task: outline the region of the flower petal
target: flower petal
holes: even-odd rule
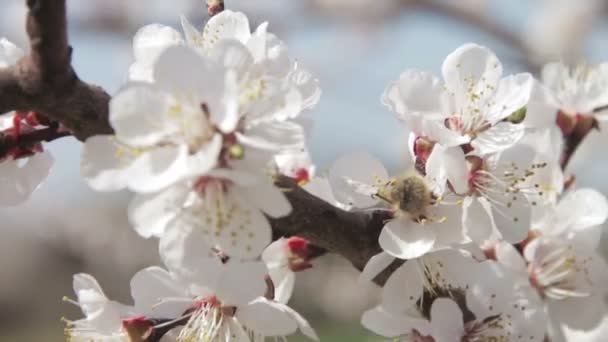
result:
[[[382,102],[399,116],[400,119],[407,120],[407,116],[412,115],[431,114],[438,115],[442,114],[441,100],[445,93],[444,87],[440,80],[433,75],[429,73],[412,70],[408,70],[401,74],[399,80],[393,83],[386,89],[382,98]]]
[[[34,191],[40,187],[40,186],[50,173],[54,160],[52,156],[47,150],[43,152],[37,153],[27,159],[23,165],[20,165],[22,161],[18,160],[5,160],[0,162],[0,205],[9,206],[17,205],[27,200]]]
[[[374,278],[387,268],[391,264],[392,264],[395,258],[389,254],[385,252],[380,252],[372,257],[367,263],[359,276],[359,280],[362,281],[372,282]]]
[[[580,231],[594,226],[603,224],[608,217],[608,202],[605,196],[598,192],[592,189],[585,188],[579,189],[569,193],[558,203],[557,207],[552,214],[541,226],[542,231],[549,234],[556,235],[567,231]]]
[[[180,45],[184,43],[180,33],[170,27],[158,24],[153,24],[142,27],[135,35],[133,41],[133,49],[135,58],[135,62],[131,66],[129,70],[129,79],[135,81],[144,81],[153,82],[153,77],[152,72],[154,63],[163,50],[171,46]]]
[[[137,155],[134,150],[118,142],[114,136],[104,135],[89,137],[83,147],[81,159],[81,173],[83,177],[92,188],[98,191],[116,191],[125,188],[129,181],[129,169]]]
[[[446,342],[451,341],[456,342],[460,341],[465,332],[462,312],[458,305],[452,299],[446,298],[436,298],[432,304],[430,313],[432,334],[436,341],[441,342]]]
[[[137,311],[148,316],[157,318],[178,317],[182,315],[192,303],[169,301],[163,302],[163,299],[170,298],[185,298],[189,296],[187,289],[179,282],[174,279],[169,272],[162,268],[154,266],[142,270],[136,273],[131,280],[130,284],[131,288],[131,294]]]
[[[485,47],[470,43],[461,46],[447,56],[442,66],[442,73],[448,90],[464,96],[466,93],[483,94],[483,92],[488,86],[497,87],[502,73],[502,65],[496,56],[492,51]]]
[[[397,258],[404,259],[410,259],[419,257],[431,251],[436,241],[436,232],[423,224],[414,222],[407,218],[398,218],[392,220],[385,224],[379,238],[379,243],[383,250],[388,253]]]
[[[499,230],[504,240],[510,243],[518,243],[522,241],[527,237],[529,229],[531,228],[531,205],[528,199],[520,192],[511,195],[513,196],[507,200],[512,204],[505,206],[493,205],[491,206],[493,219],[497,229]]]
[[[421,278],[422,274],[420,268],[422,267],[417,260],[408,260],[392,274],[386,282],[382,292],[381,306],[388,312],[396,314],[401,314],[414,307],[423,294],[423,282]]]
[[[428,325],[428,322],[421,320],[413,320],[408,317],[402,315],[398,315],[386,312],[382,307],[377,307],[373,309],[365,312],[362,317],[361,324],[366,328],[379,335],[389,338],[395,338],[412,332],[413,328],[417,330],[420,325]]]
[[[497,123],[528,104],[534,83],[534,79],[530,73],[522,73],[521,74],[511,75],[500,80],[492,101],[492,105],[487,111],[484,116],[487,121],[492,125]]]
[[[292,210],[292,206],[285,196],[285,194],[273,184],[269,182],[260,182],[257,184],[252,186],[240,187],[235,191],[239,191],[241,196],[246,199],[251,203],[256,203],[258,208],[271,217],[276,218],[288,215]]]
[[[167,96],[162,92],[152,85],[142,84],[132,84],[122,89],[114,96],[110,102],[110,122],[115,131],[116,136],[120,141],[133,147],[141,147],[153,145],[159,143],[178,132],[179,128],[175,121],[170,117],[169,102]]]
[[[240,12],[234,12],[229,10],[225,10],[220,13],[212,17],[207,23],[203,31],[203,35],[204,45],[206,49],[212,49],[215,45],[218,42],[225,39],[235,39],[245,44],[251,36],[251,33],[248,19],[246,15]]]
[[[487,240],[492,234],[492,225],[490,204],[488,202],[485,198],[479,198],[468,196],[463,200],[463,210],[462,223],[465,230],[465,234],[474,242],[481,243]]]
[[[149,238],[153,236],[160,237],[163,233],[167,224],[178,214],[184,204],[188,194],[191,189],[185,183],[179,183],[168,188],[156,193],[148,194],[137,194],[130,203],[128,209],[129,220],[138,234],[145,238]]]
[[[130,174],[128,180],[130,189],[136,192],[143,192],[145,193],[158,191],[180,180],[185,176],[188,153],[187,146],[180,145],[178,146],[165,146],[149,150],[144,152],[134,160],[129,171]]]
[[[518,143],[525,133],[525,127],[521,124],[515,124],[508,122],[501,122],[480,133],[471,143],[475,150],[475,155],[485,155],[502,151],[511,147]]]
[[[330,169],[328,178],[331,185],[335,198],[342,203],[359,207],[367,207],[375,204],[379,201],[372,196],[376,191],[374,187],[379,181],[384,182],[388,181],[388,174],[383,165],[369,154],[365,152],[353,152],[343,156],[334,162]],[[360,184],[367,187],[366,192],[357,191],[362,187],[355,185]]]
[[[257,261],[243,261],[237,262],[234,260],[222,265],[221,278],[215,290],[218,297],[224,305],[230,306],[234,305],[240,308],[256,298],[264,295],[267,285],[264,278],[267,271],[266,267],[263,262]],[[243,279],[247,279],[247,286],[243,286]]]
[[[295,319],[290,315],[285,312],[283,304],[278,303],[274,303],[262,297],[261,297],[244,306],[239,307],[236,313],[236,318],[249,329],[258,334],[268,337],[278,337],[292,334],[298,329],[298,325]]]

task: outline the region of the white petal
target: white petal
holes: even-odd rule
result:
[[[192,303],[184,302],[166,302],[162,303],[163,299],[170,298],[188,298],[188,292],[184,285],[175,280],[168,271],[159,267],[154,266],[142,270],[135,274],[131,280],[130,284],[131,288],[131,295],[134,301],[136,309],[141,313],[152,317],[163,318],[179,317],[185,312]]]
[[[382,164],[366,152],[354,152],[343,156],[334,162],[330,169],[328,178],[332,188],[335,198],[340,202],[349,205],[354,205],[358,207],[369,207],[379,202],[368,193],[358,193],[355,188],[351,185],[353,181],[367,185],[372,186],[376,185],[378,181],[384,182],[388,181],[388,173]]]
[[[525,128],[523,124],[515,124],[508,122],[501,122],[480,133],[471,143],[475,150],[475,155],[485,155],[501,151],[514,146],[524,136]]]
[[[401,314],[417,304],[415,303],[423,296],[423,282],[421,278],[422,274],[421,266],[417,260],[410,260],[400,267],[390,276],[385,285],[382,292],[381,306],[388,312],[397,314]]]
[[[520,192],[512,195],[510,199],[511,207],[492,205],[492,216],[497,229],[499,230],[505,241],[512,243],[519,243],[527,237],[529,229],[531,228],[531,205],[527,198]]]
[[[225,10],[210,19],[207,23],[205,28],[203,31],[203,37],[206,48],[213,48],[217,42],[226,39],[235,39],[245,44],[251,35],[251,33],[248,19],[244,13]]]
[[[199,47],[202,43],[202,35],[190,22],[185,15],[180,15],[180,20],[186,41],[190,46]]]
[[[246,305],[238,308],[236,314],[236,318],[249,329],[264,336],[271,337],[275,337],[284,336],[292,334],[298,329],[298,325],[291,315],[287,314],[280,303],[274,303],[262,297],[257,299]]]
[[[367,263],[359,276],[359,280],[362,281],[372,282],[374,278],[387,268],[395,259],[394,257],[389,254],[385,252],[380,252],[372,257]]]
[[[319,102],[321,95],[321,89],[319,85],[319,81],[310,73],[302,68],[298,68],[292,72],[290,76],[290,80],[297,88],[302,97],[303,105],[303,109],[309,109],[315,106]]]
[[[179,128],[175,120],[170,117],[169,110],[170,105],[166,95],[152,85],[142,84],[132,84],[122,89],[112,99],[110,103],[110,122],[115,131],[116,136],[120,141],[133,147],[140,146],[150,146],[161,142],[177,132]]]
[[[24,51],[16,45],[5,38],[0,38],[0,68],[4,68],[8,67],[17,63],[17,61],[25,55]]]
[[[555,235],[559,234],[568,230],[577,231],[604,223],[608,216],[608,202],[602,194],[592,189],[585,188],[576,190],[567,194],[559,203],[553,214],[548,221],[543,223],[542,228],[544,232]]]
[[[492,101],[492,105],[485,114],[485,117],[490,124],[494,124],[507,117],[518,110],[526,106],[530,98],[534,82],[532,75],[525,73],[520,73],[522,74],[511,75],[500,80]]]
[[[73,289],[77,296],[81,309],[86,316],[92,315],[99,312],[107,303],[109,301],[105,295],[101,287],[95,278],[88,274],[81,273],[73,275]]]
[[[165,227],[179,212],[183,205],[190,190],[186,184],[179,183],[159,192],[151,194],[137,194],[130,203],[128,209],[128,214],[129,220],[138,234],[145,238],[154,236],[159,237],[163,234]]]
[[[447,342],[451,341],[455,342],[459,342],[464,334],[464,325],[462,312],[458,305],[452,300],[448,298],[437,298],[432,304],[430,313],[431,319],[432,334],[437,342]]]
[[[281,150],[293,148],[296,149],[300,148],[303,144],[305,140],[305,133],[303,127],[294,122],[263,122],[265,123],[258,124],[246,130],[244,134],[238,134],[239,141],[249,146],[261,149],[274,150]]]
[[[185,165],[188,151],[186,146],[168,146],[152,149],[142,149],[132,148],[120,143],[114,136],[94,136],[87,140],[83,149],[81,163],[81,173],[88,182],[90,186],[99,191],[115,191],[127,187],[137,192],[153,192],[158,191],[179,180],[183,177],[186,170]]]
[[[403,323],[404,319],[398,316],[389,314],[380,307],[375,308],[364,312],[361,323],[364,327],[381,336],[389,338],[394,338],[409,332],[407,328]]]
[[[164,234],[160,237],[159,246],[159,253],[162,260],[171,273],[175,274],[181,279],[195,281],[202,286],[208,286],[212,288],[216,287],[220,277],[221,263],[208,240],[200,229],[187,225],[174,225],[170,224],[167,228]]]
[[[408,70],[401,74],[400,79],[387,88],[382,98],[382,102],[392,110],[398,114],[401,119],[405,119],[408,115],[417,114],[441,114],[441,97],[445,95],[444,87],[440,80],[433,75],[429,73],[412,70]]]
[[[486,85],[497,87],[500,78],[502,74],[502,65],[494,53],[487,48],[474,44],[469,43],[461,46],[447,56],[442,66],[442,73],[447,87],[450,91],[460,93],[468,92],[469,89],[478,94],[486,89]]]
[[[190,206],[184,209],[169,226],[178,229],[182,227],[195,231],[209,244],[217,247],[231,257],[247,259],[257,258],[270,243],[272,231],[268,220],[252,202],[243,199],[238,190],[230,186],[226,192],[221,186],[213,184],[205,189],[204,198],[196,198]]]
[[[273,271],[269,271],[273,280],[275,286],[274,296],[274,300],[279,303],[287,304],[291,298],[294,290],[295,284],[295,274],[292,272],[285,272],[285,276],[280,281],[276,282],[274,280],[277,277],[272,277]]]
[[[487,240],[492,233],[492,226],[493,228],[491,217],[490,205],[485,198],[478,198],[469,196],[464,199],[463,206],[463,210],[462,223],[465,230],[465,234],[474,242],[481,243]]]
[[[83,147],[81,159],[81,173],[83,177],[92,188],[98,191],[114,191],[122,189],[126,187],[129,181],[129,175],[128,171],[136,156],[136,151],[118,142],[114,136],[104,135],[89,137]]]
[[[527,267],[526,262],[520,253],[516,249],[513,245],[505,242],[500,242],[495,245],[496,260],[502,265],[507,268],[512,272],[515,272],[516,274],[525,275],[527,271]]]
[[[526,107],[526,116],[523,123],[526,127],[543,128],[555,127],[556,117],[559,107],[559,105],[550,90],[538,81],[534,81],[534,84],[532,88],[530,99]]]
[[[427,173],[427,178],[429,178],[435,182],[449,180],[453,190],[458,194],[468,193],[469,187],[468,179],[469,173],[463,149],[458,146],[454,147],[446,147],[439,145],[435,145],[428,160],[426,169]]]
[[[152,149],[143,153],[134,161],[129,170],[129,188],[136,192],[153,192],[158,191],[180,180],[185,176],[188,151],[187,146],[183,145],[177,146],[166,146]]]
[[[225,74],[225,70],[208,59],[202,56],[193,49],[185,46],[174,46],[166,49],[161,53],[154,65],[154,78],[158,87],[168,93],[176,95],[198,105],[204,103],[207,105],[210,113],[223,110],[221,103],[224,88]]]
[[[239,307],[248,303],[256,298],[264,295],[267,285],[264,278],[267,271],[265,264],[259,261],[241,262],[234,260],[222,265],[221,277],[217,288],[215,288],[217,296],[225,305],[229,306],[233,305]],[[247,281],[246,286],[243,286],[243,280]]]
[[[287,215],[291,212],[292,208],[284,193],[270,182],[261,182],[253,186],[239,187],[237,191],[241,194],[240,195],[251,203],[255,203],[259,209],[268,215],[274,218],[282,217]]]
[[[249,71],[254,62],[253,57],[245,45],[238,41],[232,40],[224,40],[226,41],[219,42],[213,50],[210,56],[212,59],[216,60],[218,64],[224,65],[228,69],[232,69],[238,77]]]
[[[410,259],[419,257],[432,250],[436,240],[436,232],[423,224],[414,222],[407,218],[398,218],[392,220],[385,224],[379,238],[379,243],[383,250],[388,253],[397,258],[404,259]]]
[[[23,165],[19,165],[24,161],[16,160],[7,160],[0,162],[0,205],[10,206],[17,205],[26,201],[35,190],[39,188],[42,183],[48,176],[51,170],[54,160],[52,156],[47,150],[36,154],[28,158]]]
[[[129,74],[129,79],[136,81],[153,81],[152,69],[155,61],[163,50],[171,46],[184,44],[180,33],[170,27],[158,24],[152,24],[142,27],[135,35],[133,41],[133,48],[135,59],[134,64],[130,67]]]
[[[314,329],[310,325],[307,320],[294,310],[287,306],[283,306],[284,311],[293,317],[292,318],[296,320],[299,330],[306,336],[315,341],[319,341],[320,340]]]
[[[547,311],[553,318],[558,320],[561,324],[573,329],[580,330],[589,330],[595,327],[606,314],[607,310],[603,295],[597,295],[581,298],[569,298],[562,300],[556,300],[548,301]]]
[[[194,177],[206,174],[217,166],[217,165],[222,148],[223,142],[222,136],[217,132],[213,137],[196,151],[196,153],[192,154],[187,157],[187,175]]]
[[[447,183],[447,168],[446,161],[444,157],[445,152],[446,148],[440,145],[436,145],[433,149],[427,160],[425,165],[426,177],[433,185],[433,192],[436,194],[443,194],[445,190]]]

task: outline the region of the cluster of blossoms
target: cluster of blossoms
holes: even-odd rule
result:
[[[599,341],[595,334],[608,314],[604,302],[608,289],[608,266],[599,254],[600,226],[608,218],[608,200],[592,189],[564,189],[564,178],[560,163],[561,146],[583,120],[602,121],[600,112],[608,102],[607,65],[570,70],[560,64],[549,64],[543,69],[543,83],[526,73],[502,77],[502,64],[489,48],[467,43],[449,55],[442,65],[443,81],[426,72],[407,70],[384,91],[383,102],[410,130],[410,167],[391,178],[381,163],[365,152],[354,152],[340,158],[333,164],[327,180],[334,200],[349,210],[382,210],[388,216],[378,239],[383,252],[371,259],[362,274],[363,279],[372,280],[397,258],[406,261],[390,277],[384,286],[381,304],[363,315],[362,324],[382,336],[408,341],[551,341],[566,341],[568,336],[576,336],[576,341]]]
[[[290,57],[284,43],[268,31],[266,22],[252,32],[247,17],[241,13],[225,11],[210,19],[201,33],[182,17],[183,34],[170,27],[154,24],[140,28],[134,39],[135,62],[130,66],[128,81],[110,102],[110,122],[116,134],[89,138],[85,143],[82,158],[82,174],[91,187],[99,191],[114,191],[127,188],[137,194],[129,206],[129,218],[135,230],[144,238],[158,237],[160,256],[166,268],[150,267],[136,274],[130,284],[134,306],[127,306],[108,300],[94,279],[84,274],[75,276],[74,288],[79,300],[68,300],[81,307],[86,317],[76,321],[67,321],[66,335],[70,341],[133,341],[158,340],[157,336],[176,341],[263,341],[268,337],[280,339],[299,330],[311,339],[319,340],[305,319],[287,305],[293,290],[294,272],[309,268],[311,256],[308,241],[295,237],[272,242],[270,219],[288,215],[292,209],[282,190],[274,185],[274,177],[280,174],[296,177],[302,183],[307,182],[314,171],[305,145],[306,125],[300,114],[317,103],[320,93],[316,79]]]
[[[469,43],[453,51],[442,64],[442,80],[426,72],[407,70],[386,89],[382,101],[410,131],[408,167],[392,177],[381,163],[365,152],[354,152],[337,159],[326,177],[317,177],[305,143],[310,124],[299,115],[316,105],[321,93],[316,79],[291,58],[284,43],[267,31],[267,22],[252,31],[246,15],[226,10],[210,19],[201,32],[182,17],[183,33],[157,23],[140,29],[134,39],[134,57],[126,83],[110,102],[110,122],[116,134],[91,137],[84,143],[81,174],[98,191],[130,190],[136,193],[127,211],[133,227],[143,238],[157,238],[163,267],[149,267],[137,273],[131,281],[132,306],[108,299],[95,279],[86,273],[74,276],[75,299],[64,298],[82,309],[85,318],[65,321],[68,341],[225,341],[260,342],[270,338],[281,340],[298,331],[316,341],[318,337],[305,319],[287,305],[293,292],[296,272],[310,268],[314,255],[308,241],[295,237],[272,240],[271,221],[290,214],[292,206],[274,180],[279,174],[291,177],[307,190],[344,211],[376,211],[386,218],[377,242],[383,251],[371,258],[360,277],[372,281],[390,265],[399,265],[384,284],[380,305],[364,313],[361,324],[383,337],[415,342],[602,341],[602,331],[608,329],[608,309],[604,302],[608,289],[608,267],[598,251],[602,224],[608,219],[608,200],[592,189],[574,189],[563,173],[562,144],[582,128],[601,125],[608,105],[608,64],[570,69],[559,63],[545,66],[540,82],[527,72],[503,77],[502,64],[490,49]],[[0,204],[15,204],[26,199],[48,174],[53,159],[38,144],[16,143],[0,160]],[[0,116],[2,138],[19,142],[23,135],[49,125],[39,114],[18,112]],[[16,63],[23,52],[7,40],[0,40],[0,68]]]

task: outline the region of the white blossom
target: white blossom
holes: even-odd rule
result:
[[[607,120],[605,111],[598,110],[608,105],[608,62],[594,65],[581,64],[571,67],[559,62],[554,62],[544,66],[542,72],[542,84],[536,84],[530,104],[529,110],[534,114],[526,118],[526,123],[533,127],[545,127],[557,122],[564,134],[568,135],[578,120],[582,117],[588,117],[592,116],[602,124]]]
[[[14,206],[26,201],[48,176],[54,161],[50,153],[43,150],[42,144],[37,144],[31,148],[21,148],[17,147],[7,152],[5,156],[0,160],[0,205]],[[9,135],[14,139],[19,139],[19,135],[38,127],[33,127],[27,123],[15,112],[0,115],[0,133]],[[0,68],[6,68],[16,63],[24,54],[23,50],[4,38],[0,38]]]
[[[97,341],[126,342],[130,341],[128,334],[123,328],[123,319],[133,312],[133,309],[129,307],[108,299],[95,278],[87,274],[75,274],[73,281],[74,292],[77,294],[77,302],[67,298],[63,299],[80,307],[85,317],[79,320],[71,321],[64,319],[66,323],[65,333],[68,341],[80,342]]]
[[[282,337],[294,333],[298,328],[310,338],[318,340],[314,331],[299,314],[284,304],[267,298],[268,285],[265,280],[266,268],[263,262],[257,261],[244,262],[230,258],[221,258],[217,251],[206,246],[204,241],[190,238],[186,243],[199,247],[179,251],[166,249],[166,245],[161,242],[161,256],[171,272],[155,267],[143,271],[140,276],[143,280],[138,281],[134,286],[143,288],[140,292],[148,290],[157,291],[146,295],[156,297],[158,301],[156,306],[162,308],[168,306],[175,308],[177,312],[183,312],[177,317],[186,318],[187,322],[180,332],[176,341],[263,341],[267,337]]]
[[[240,106],[253,117],[261,117],[270,115],[281,118],[295,117],[304,109],[313,107],[319,101],[320,93],[317,80],[307,71],[303,69],[289,56],[286,45],[272,34],[267,31],[268,23],[262,23],[252,34],[248,19],[244,13],[225,10],[209,20],[200,33],[185,17],[181,17],[184,36],[172,28],[156,24],[146,26],[139,30],[134,39],[134,49],[135,61],[130,70],[130,80],[152,81],[155,77],[151,70],[161,52],[168,47],[178,45],[187,45],[198,51],[202,55],[218,61],[236,73],[240,91]],[[196,67],[193,65],[186,65],[184,67]]]
[[[542,314],[528,307],[528,298],[514,294],[509,288],[508,280],[498,273],[491,261],[477,262],[466,254],[452,250],[444,250],[427,254],[421,258],[408,261],[393,273],[384,286],[380,305],[364,314],[362,320],[364,326],[382,336],[399,339],[428,342],[497,340],[514,341],[542,341],[544,337],[544,326],[538,327],[534,325],[542,318]]]
[[[608,280],[608,266],[598,251],[601,231],[598,226],[604,222],[608,216],[608,203],[602,195],[590,189],[580,189],[567,194],[560,202],[555,209],[534,225],[534,230],[524,245],[521,254],[512,246],[502,242],[496,246],[496,259],[517,277],[516,286],[527,287],[536,292],[539,299],[536,305],[546,311],[551,322],[558,330],[566,327],[575,330],[588,330],[594,327],[607,312],[603,300],[606,293],[605,285]]]
[[[445,147],[457,146],[469,143],[479,155],[494,152],[513,146],[523,135],[524,125],[504,120],[527,105],[533,83],[533,77],[527,73],[507,76],[502,78],[502,65],[493,52],[486,48],[475,44],[465,44],[447,56],[442,66],[443,82],[430,73],[410,70],[403,73],[399,80],[389,85],[383,96],[383,101],[414,133],[416,137],[422,137]]]
[[[261,256],[267,267],[274,287],[274,300],[284,304],[288,303],[293,293],[295,282],[295,272],[299,272],[311,268],[312,264],[310,263],[311,253],[309,242],[305,239],[298,237],[291,237],[289,238],[280,238],[268,246],[264,251]]]
[[[344,156],[333,163],[329,176],[333,192],[338,201],[354,207],[382,209],[388,211],[393,217],[386,221],[379,238],[379,242],[384,251],[395,257],[403,259],[415,258],[433,250],[444,248],[456,244],[469,242],[463,234],[458,206],[443,203],[443,182],[436,182],[437,178],[432,170],[428,169],[425,177],[412,170],[400,176],[390,178],[381,163],[366,153],[356,152]],[[430,156],[430,161],[435,160],[435,156]]]

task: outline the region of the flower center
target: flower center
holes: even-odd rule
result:
[[[177,342],[204,341],[213,341],[221,336],[232,335],[230,332],[230,325],[226,323],[226,318],[233,317],[236,312],[236,307],[223,306],[220,300],[215,296],[211,296],[198,301],[189,314],[190,318],[182,330],[177,338]]]
[[[542,297],[560,300],[572,297],[586,297],[591,295],[590,290],[585,288],[585,285],[591,285],[591,280],[589,277],[589,272],[585,266],[589,261],[588,259],[580,260],[574,253],[572,246],[553,244],[550,243],[539,247],[547,250],[536,252],[541,254],[534,260],[529,263],[528,268],[529,281]]]

